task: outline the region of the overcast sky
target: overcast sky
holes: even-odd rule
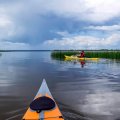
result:
[[[0,49],[120,49],[120,0],[0,0]]]

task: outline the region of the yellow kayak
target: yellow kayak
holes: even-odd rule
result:
[[[98,58],[80,58],[76,56],[66,56],[65,54],[65,59],[68,60],[95,60],[95,61],[100,59]]]
[[[42,84],[37,94],[34,99],[31,103],[29,107],[22,120],[64,120],[64,119],[59,109],[57,104],[53,98],[50,92],[46,82],[47,81],[43,80]]]

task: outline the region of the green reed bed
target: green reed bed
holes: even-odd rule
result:
[[[64,55],[71,56],[71,55],[75,55],[79,53],[78,51],[52,51],[51,56],[52,58],[59,59],[64,59]]]
[[[114,59],[120,59],[120,51],[85,51],[85,53],[86,57],[93,58],[99,58]],[[68,56],[80,54],[80,52],[78,51],[52,51],[51,55],[53,59],[54,58],[59,59],[64,59],[64,55],[68,55]]]
[[[103,51],[99,52],[86,52],[86,57],[92,57],[101,58],[114,59],[120,59],[120,51]]]

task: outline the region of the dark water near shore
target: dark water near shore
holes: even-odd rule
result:
[[[98,62],[87,62],[82,69],[80,62],[73,62],[53,60],[50,56],[50,52],[4,52],[0,57],[0,120],[20,120],[37,92],[41,84],[43,78],[45,78],[51,91],[61,110],[66,120],[120,120],[120,61],[101,60]]]

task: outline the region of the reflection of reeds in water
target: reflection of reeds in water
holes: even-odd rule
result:
[[[100,58],[115,59],[120,59],[120,51],[85,51],[85,56],[89,58]],[[68,55],[68,56],[80,54],[80,52],[76,51],[52,51],[51,55],[53,59],[54,58],[59,59],[64,59],[64,55]]]

